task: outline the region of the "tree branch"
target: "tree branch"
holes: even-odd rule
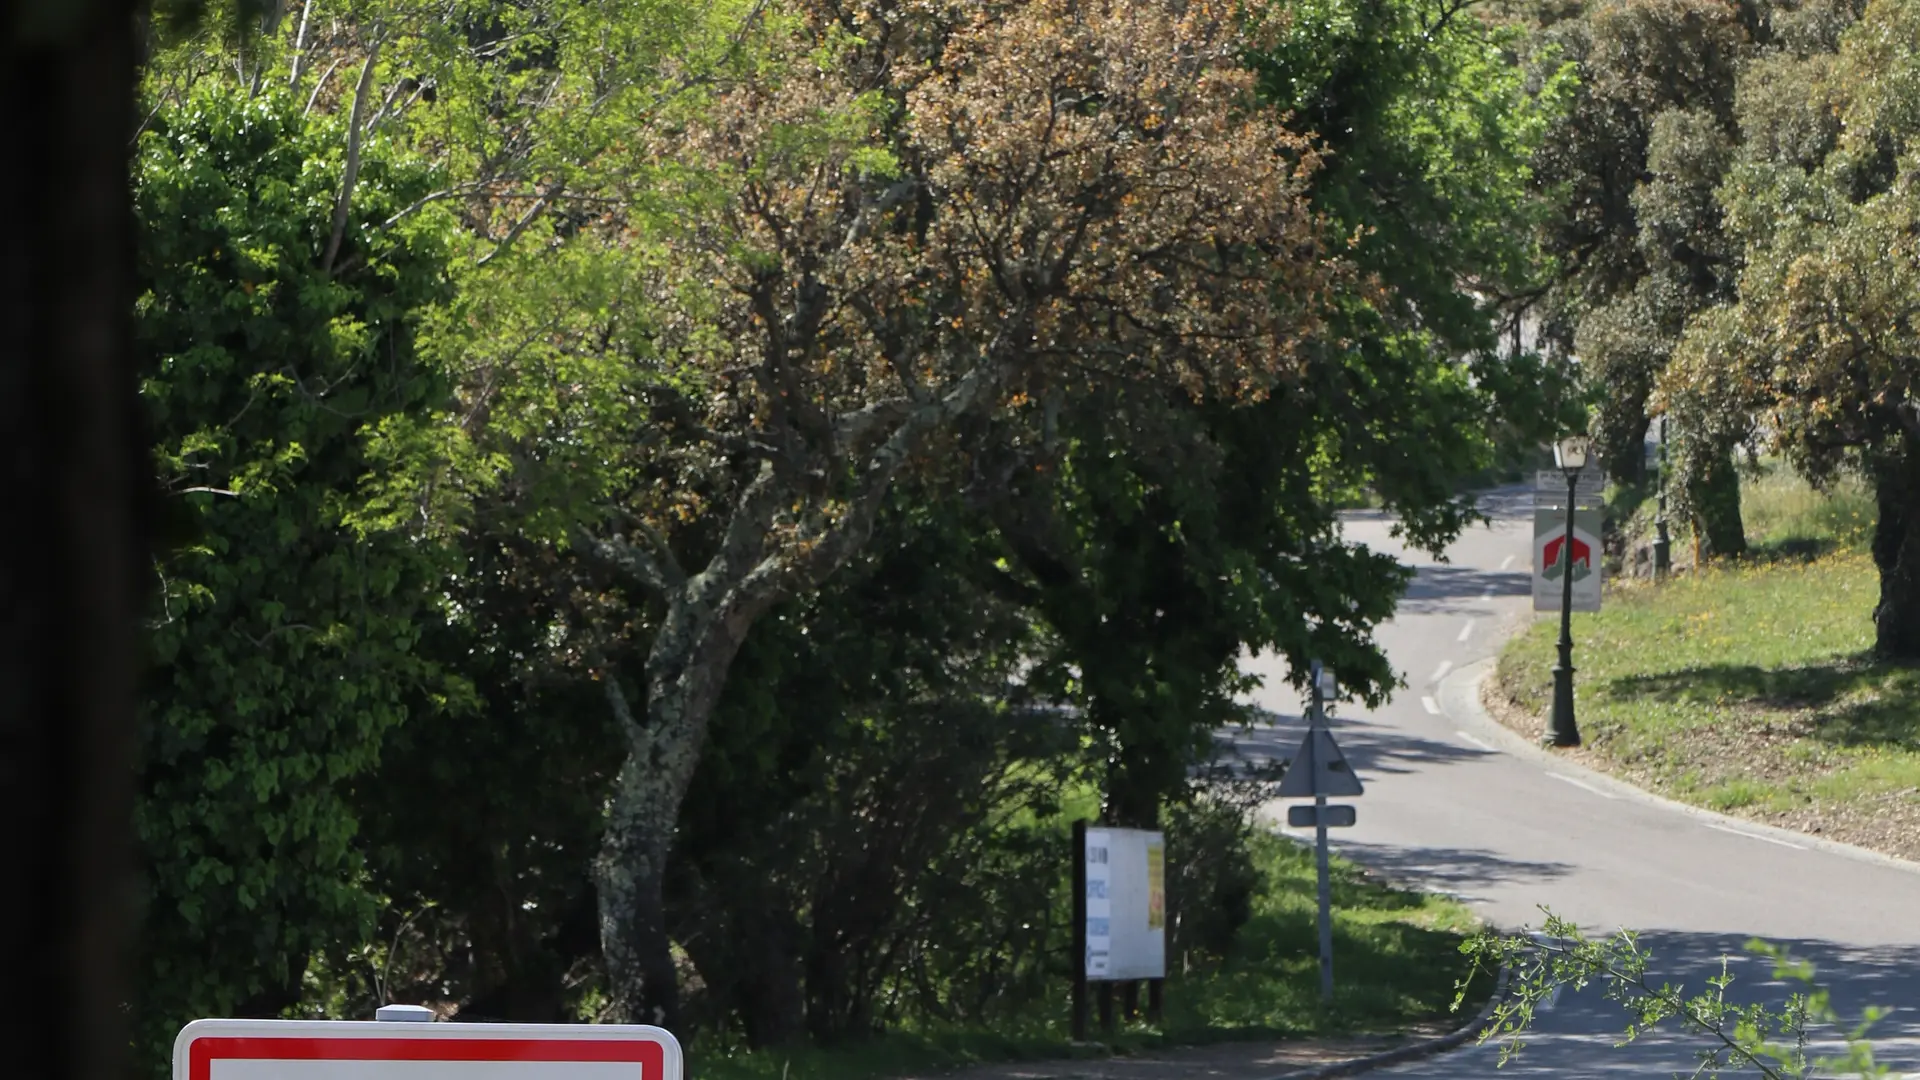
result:
[[[329,240],[322,259],[321,270],[324,275],[331,275],[342,243],[349,216],[353,191],[361,164],[363,134],[362,125],[378,57],[384,38],[382,26],[376,24],[372,43],[359,78],[349,121],[347,154],[340,191],[335,204]]]
[[[602,678],[608,702],[623,735],[627,741],[631,752],[638,754],[648,743],[645,726],[640,723],[613,673],[608,670]]]
[[[293,45],[288,86],[294,87],[303,73],[304,64],[306,57],[305,47],[306,35],[313,0],[305,0]]]
[[[564,191],[566,184],[564,180],[558,180],[548,187],[521,216],[510,229],[507,235],[497,243],[493,249],[476,261],[475,266],[485,266],[513,244],[533,221],[550,205],[552,200],[557,197]]]
[[[892,433],[868,458],[858,492],[848,500],[847,511],[813,537],[813,542],[797,554],[777,553],[764,559],[741,584],[741,592],[748,595],[764,588],[777,595],[816,585],[844,564],[864,543],[893,482],[924,435],[944,423],[977,408],[997,383],[998,367],[990,358],[968,373],[942,399],[909,412]]]
[[[333,73],[343,61],[344,58],[335,58],[322,73],[311,92],[303,110],[303,117],[311,113],[321,92]]]
[[[582,548],[600,561],[624,572],[658,595],[666,596],[685,587],[686,578],[676,561],[664,561],[648,551],[635,546],[617,534],[609,538],[600,538],[582,534],[579,539]]]

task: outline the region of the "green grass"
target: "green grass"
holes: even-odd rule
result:
[[[1755,557],[1682,575],[1661,586],[1641,585],[1610,590],[1603,613],[1574,616],[1579,723],[1590,750],[1604,763],[1666,794],[1713,809],[1805,823],[1813,814],[1829,834],[1874,844],[1887,814],[1920,813],[1920,671],[1874,663],[1868,655],[1878,584],[1875,568],[1861,546],[1871,529],[1873,504],[1861,487],[1846,484],[1824,495],[1777,473],[1745,485],[1742,504]],[[1549,709],[1556,622],[1544,618],[1508,645],[1495,674],[1510,697],[1536,717]]]
[[[1864,548],[1877,515],[1872,493],[1858,478],[1843,478],[1825,492],[1815,490],[1776,463],[1760,476],[1742,483],[1742,518],[1751,543],[1760,554],[1824,553],[1835,550],[1850,550]]]
[[[1256,856],[1265,880],[1233,958],[1225,964],[1172,973],[1165,991],[1165,1023],[1159,1028],[1129,1023],[1103,1047],[1074,1047],[1068,1038],[1068,1007],[1064,973],[1056,995],[1023,1011],[1026,1020],[992,1029],[901,1030],[844,1048],[705,1054],[697,1044],[690,1050],[689,1073],[698,1080],[857,1080],[985,1062],[1096,1055],[1237,1039],[1287,1038],[1397,1031],[1417,1022],[1448,1017],[1458,981],[1469,968],[1458,947],[1474,929],[1472,914],[1452,900],[1387,887],[1340,859],[1334,865],[1336,995],[1330,1007],[1319,1002],[1314,867],[1311,852],[1277,836],[1256,837]],[[1479,985],[1472,999],[1475,1009],[1491,987]]]

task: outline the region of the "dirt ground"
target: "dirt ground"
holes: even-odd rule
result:
[[[947,1073],[916,1073],[902,1080],[1273,1080],[1319,1066],[1377,1053],[1447,1033],[1452,1028],[1442,1022],[1417,1027],[1404,1035],[1276,1042],[1222,1043],[1115,1058],[1048,1061],[978,1066]]]

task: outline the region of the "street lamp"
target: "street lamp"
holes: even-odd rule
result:
[[[1656,526],[1656,536],[1653,546],[1654,573],[1656,580],[1664,581],[1670,572],[1671,556],[1671,542],[1667,512],[1669,469],[1669,458],[1668,417],[1662,416],[1659,423],[1658,476],[1659,481]]]
[[[1575,512],[1579,474],[1588,462],[1590,440],[1584,434],[1562,438],[1554,447],[1556,465],[1564,471],[1568,481],[1567,518],[1560,556],[1562,575],[1561,629],[1558,644],[1558,662],[1554,669],[1554,691],[1548,741],[1556,747],[1577,747],[1581,741],[1575,720],[1573,678],[1571,625],[1570,620],[1572,602]]]

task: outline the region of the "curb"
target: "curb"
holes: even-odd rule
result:
[[[1309,1069],[1281,1074],[1271,1080],[1324,1080],[1357,1075],[1377,1069],[1423,1059],[1454,1049],[1475,1038],[1487,1029],[1496,1007],[1506,998],[1511,970],[1503,965],[1493,992],[1479,1013],[1473,1020],[1450,1033],[1391,1050]]]
[[[1676,801],[1541,748],[1489,715],[1481,700],[1482,686],[1492,675],[1498,655],[1458,668],[1441,681],[1436,696],[1444,714],[1455,722],[1477,730],[1473,733],[1496,744],[1498,750],[1533,764],[1576,776],[1584,782],[1604,789],[1608,794],[1688,816],[1725,829],[1908,873],[1920,876],[1920,864],[1810,834],[1720,813]]]

